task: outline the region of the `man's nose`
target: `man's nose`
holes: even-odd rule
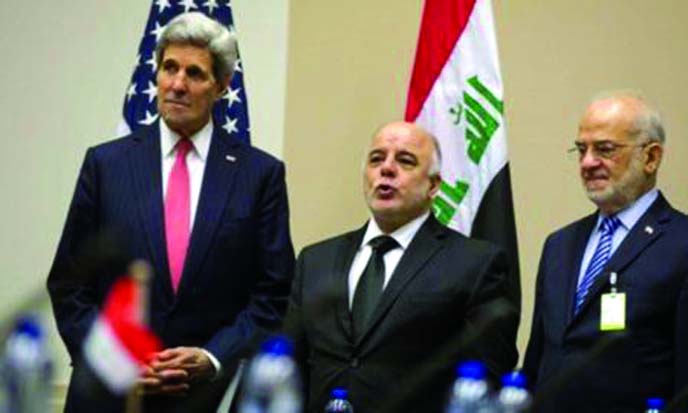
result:
[[[383,176],[395,176],[397,171],[397,167],[396,162],[391,158],[387,158],[381,165],[381,169],[380,171]]]
[[[171,87],[172,85],[172,90],[178,93],[182,93],[186,91],[187,89],[187,81],[186,76],[183,71],[181,71],[177,72],[172,79]]]
[[[585,169],[597,167],[601,162],[599,156],[595,153],[594,148],[591,146],[586,148],[585,152],[580,155],[579,163],[581,168]]]

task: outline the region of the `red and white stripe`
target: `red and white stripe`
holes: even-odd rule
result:
[[[455,205],[457,212],[449,223],[451,227],[465,234],[470,235],[473,222],[483,196],[493,178],[507,163],[506,133],[503,121],[493,136],[481,161],[477,165],[468,159],[465,136],[466,122],[454,125],[449,111],[462,97],[463,92],[468,89],[466,80],[475,75],[500,99],[504,96],[499,66],[491,0],[426,0],[423,14],[416,55],[408,97],[405,117],[407,121],[414,121],[430,131],[438,138],[443,155],[442,174],[444,182],[453,183],[457,180],[469,182],[470,186],[468,193],[459,205]],[[487,110],[493,108],[486,102],[482,102]]]
[[[138,284],[129,277],[123,277],[114,284],[102,312],[93,325],[84,345],[84,357],[94,372],[113,393],[121,394],[127,392],[135,383],[140,374],[142,367],[149,361],[151,356],[162,348],[161,344],[157,337],[146,328],[141,319],[141,295]]]

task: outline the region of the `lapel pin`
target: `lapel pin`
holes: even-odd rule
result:
[[[650,226],[649,225],[644,228],[644,229],[647,234],[652,235],[654,231],[654,229]]]
[[[234,162],[236,161],[236,157],[235,157],[231,155],[227,155],[226,154],[225,159],[230,162]]]

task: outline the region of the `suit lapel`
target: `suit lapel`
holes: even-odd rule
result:
[[[349,339],[352,339],[353,334],[350,307],[349,306],[349,274],[352,263],[361,243],[367,227],[367,222],[362,228],[354,232],[348,234],[344,246],[337,255],[334,274],[336,315],[338,322],[347,334]]]
[[[229,195],[232,190],[236,172],[246,160],[241,158],[241,151],[238,143],[218,127],[214,126],[200,192],[198,204],[193,224],[192,232],[177,296],[181,297],[198,274],[214,237],[217,228],[220,223]]]
[[[431,214],[419,230],[406,250],[392,275],[388,284],[384,290],[379,302],[375,309],[365,330],[358,338],[356,345],[358,346],[370,333],[386,314],[410,281],[415,277],[428,261],[442,246],[440,239],[449,230],[441,226]]]
[[[638,256],[643,251],[663,234],[663,226],[670,218],[669,213],[669,206],[665,199],[660,194],[653,204],[631,229],[612,256],[600,275],[597,278],[591,287],[586,299],[582,305],[579,315],[583,314],[586,310],[597,298],[605,289],[609,282],[609,273],[614,272],[621,273],[624,269],[634,261]]]
[[[138,207],[142,223],[152,259],[151,265],[153,266],[156,279],[155,285],[160,286],[163,290],[163,294],[169,298],[173,296],[169,273],[164,232],[163,199],[161,168],[161,156],[159,126],[156,121],[152,126],[138,130],[133,136],[134,140],[137,144],[132,147],[130,161],[133,180],[135,203]]]
[[[598,214],[594,213],[586,217],[575,227],[571,240],[566,243],[563,249],[564,253],[562,258],[561,268],[570,269],[562,272],[562,282],[565,288],[560,289],[565,295],[555,302],[567,303],[562,307],[565,312],[563,319],[568,326],[573,320],[573,310],[582,262],[588,240],[597,222]]]

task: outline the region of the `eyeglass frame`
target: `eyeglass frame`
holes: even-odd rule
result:
[[[589,144],[581,142],[574,142],[574,147],[568,149],[567,153],[572,154],[577,153],[580,159],[584,157],[590,147],[592,149],[592,156],[598,159],[603,159],[608,160],[613,158],[617,154],[620,149],[628,147],[641,147],[643,148],[652,143],[657,143],[657,140],[650,139],[640,143],[618,143],[608,140],[595,141]],[[606,144],[608,147],[604,147]]]

